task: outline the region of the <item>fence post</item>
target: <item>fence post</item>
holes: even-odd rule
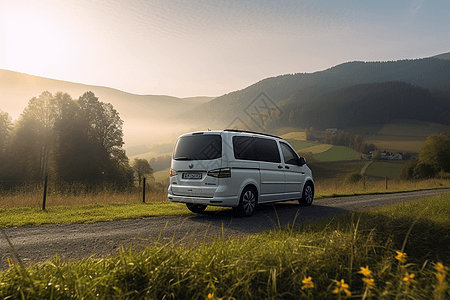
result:
[[[49,175],[46,175],[45,180],[44,187],[43,202],[42,210],[45,210],[47,193],[48,176]]]
[[[146,190],[145,192],[146,186],[146,179],[147,178],[143,177],[143,203],[145,203],[145,198]]]
[[[388,187],[388,178],[389,177],[385,176],[385,188],[387,191]]]

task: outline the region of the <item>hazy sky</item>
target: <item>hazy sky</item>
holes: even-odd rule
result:
[[[243,88],[264,78],[283,74],[319,71],[349,60],[381,61],[427,57],[450,51],[450,1],[401,0],[377,1],[257,1],[145,0],[0,0],[0,68],[50,78],[111,87],[137,94],[163,94],[181,97],[202,95],[217,96]]]

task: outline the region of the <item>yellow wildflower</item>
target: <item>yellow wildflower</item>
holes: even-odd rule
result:
[[[362,267],[360,267],[360,271],[357,273],[359,273],[366,277],[372,277],[372,271],[368,269],[370,268],[367,265],[366,268]]]
[[[436,274],[435,274],[438,280],[438,291],[441,292],[444,290],[444,281],[446,276],[445,271],[447,268],[441,263],[437,263],[435,267],[433,267],[437,270]]]
[[[301,288],[302,290],[306,289],[310,289],[314,288],[314,282],[313,284],[312,279],[310,275],[308,278],[304,278],[302,281],[303,284]]]
[[[336,282],[336,287],[333,291],[334,294],[341,294],[339,293],[344,292],[347,296],[347,297],[351,296],[351,293],[349,289],[349,285],[344,282],[344,278],[343,280],[342,278],[340,282]]]
[[[214,293],[209,293],[208,295],[208,299],[213,299],[214,295]]]
[[[416,283],[418,282],[413,279],[415,276],[415,274],[411,274],[407,275],[402,279],[407,289],[408,289],[411,284],[412,283]]]
[[[407,257],[406,253],[401,252],[397,251],[396,250],[397,256],[395,258],[401,262],[401,263],[405,263],[406,261],[406,255]]]
[[[366,277],[362,279],[363,281],[366,285],[368,289],[372,289],[375,288],[375,282],[373,278],[366,278]]]
[[[447,270],[449,269],[442,264],[443,263],[438,262],[434,268],[437,272],[442,273],[443,273]]]

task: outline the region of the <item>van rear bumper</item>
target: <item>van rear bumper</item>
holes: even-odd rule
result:
[[[179,203],[190,203],[197,204],[214,206],[233,207],[237,207],[239,203],[239,200],[237,196],[217,197],[212,197],[207,198],[199,197],[179,196],[168,193],[168,200],[172,202]]]

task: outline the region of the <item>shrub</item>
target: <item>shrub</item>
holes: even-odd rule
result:
[[[356,183],[360,181],[365,177],[358,172],[352,172],[347,175],[344,180],[345,183]]]

